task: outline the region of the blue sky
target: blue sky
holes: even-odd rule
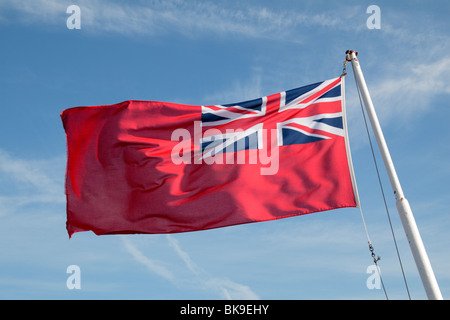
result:
[[[450,7],[449,1],[137,1],[55,1],[0,0],[0,109],[0,299],[386,299],[382,289],[369,289],[367,269],[372,263],[359,209],[344,209],[273,221],[184,234],[162,235],[96,236],[89,232],[78,233],[69,241],[66,228],[64,185],[66,153],[65,136],[59,116],[62,110],[75,106],[111,104],[131,99],[168,101],[190,104],[230,103],[257,97],[340,76],[346,49],[356,50],[404,191],[410,202],[444,298],[450,297],[450,210],[447,204],[450,193],[449,145],[450,47],[448,14]],[[378,183],[356,93],[353,73],[350,67],[346,79],[349,134],[356,177],[365,219],[377,256],[389,299],[408,299]],[[381,175],[411,297],[420,300],[426,297],[398,216],[388,180],[377,152]],[[366,8],[374,3],[381,9],[381,29],[368,29]],[[82,29],[68,29],[66,8],[73,4],[79,5]],[[69,290],[66,284],[69,265],[78,265],[81,271],[81,289]]]

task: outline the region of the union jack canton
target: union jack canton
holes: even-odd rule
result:
[[[342,109],[341,79],[340,77],[248,101],[233,104],[202,106],[201,122],[203,135],[200,141],[201,151],[201,158],[207,158],[222,153],[253,149],[271,148],[289,145],[306,144],[323,140],[332,139],[336,136],[344,137],[344,131]],[[268,137],[268,131],[276,133],[276,137]]]

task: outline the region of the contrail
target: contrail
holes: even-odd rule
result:
[[[173,274],[163,266],[159,265],[147,257],[129,241],[126,237],[122,237],[125,246],[129,253],[139,262],[143,264],[151,271],[157,274],[175,284],[175,278]]]

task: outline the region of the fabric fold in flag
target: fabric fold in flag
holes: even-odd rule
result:
[[[77,107],[64,110],[61,115],[67,138],[67,161],[66,184],[67,208],[67,229],[70,236],[79,231],[93,231],[96,235],[145,233],[154,234],[195,231],[277,219],[346,207],[359,206],[348,144],[343,93],[343,79],[336,78],[248,101],[229,104],[202,106],[150,101],[131,100],[113,105]]]

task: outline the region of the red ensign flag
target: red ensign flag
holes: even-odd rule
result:
[[[148,101],[127,101],[114,105],[79,107],[65,110],[61,115],[67,138],[68,157],[66,179],[67,211],[67,229],[70,236],[79,231],[92,231],[96,234],[171,233],[201,230],[253,222],[264,221],[344,207],[355,207],[358,203],[348,148],[344,106],[341,91],[341,77],[244,102],[222,105],[198,106]]]

